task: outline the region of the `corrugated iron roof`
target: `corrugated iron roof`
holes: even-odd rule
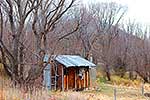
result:
[[[54,57],[55,60],[67,67],[73,67],[80,66],[78,67],[85,66],[87,67],[87,66],[91,67],[95,67],[96,65],[93,63],[79,56],[75,55],[56,55],[58,56]],[[48,60],[48,56],[47,54],[44,58],[44,61],[47,61]]]

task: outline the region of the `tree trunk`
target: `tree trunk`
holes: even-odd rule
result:
[[[18,67],[18,53],[19,41],[19,37],[16,35],[14,35],[14,38],[12,42],[13,42],[13,48],[12,46],[14,59],[15,60],[14,65],[14,71],[17,75],[18,69],[17,71]]]
[[[42,35],[41,34],[37,34],[36,36],[35,34],[35,40],[36,38],[35,47],[36,45],[35,49],[36,47],[36,51],[38,54],[41,49],[41,45]]]
[[[24,59],[23,55],[23,51],[24,49],[22,45],[20,48],[20,53],[19,51],[20,55],[19,54],[20,62],[19,66],[20,64],[19,69],[19,77],[20,75],[19,81],[20,85],[22,85],[24,81],[23,75],[24,69],[23,59]]]
[[[106,76],[109,82],[110,80],[111,82],[110,74],[109,67],[110,66],[106,65]]]
[[[149,82],[147,77],[143,77],[144,83],[148,83]]]
[[[46,53],[47,49],[47,41],[46,34],[43,34],[42,39],[41,41],[43,46],[42,48]]]
[[[132,80],[133,80],[133,72],[131,71],[129,71],[129,79]]]
[[[12,50],[13,48],[13,56],[14,58],[12,62],[12,71],[13,75],[12,76],[14,85],[16,86],[18,82],[17,83],[18,75],[18,52],[19,48],[18,50],[19,46],[19,36],[18,35],[14,35],[14,37],[12,38],[14,38],[12,42],[13,43],[12,47],[13,45]]]

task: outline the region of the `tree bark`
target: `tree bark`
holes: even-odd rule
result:
[[[35,44],[36,48],[35,46],[36,49],[36,52],[39,53],[41,49],[41,45],[42,35],[40,34],[36,34],[35,37],[36,41]]]
[[[19,56],[20,62],[19,66],[20,64],[19,69],[19,74],[20,78],[19,79],[19,83],[22,85],[24,81],[24,76],[23,78],[24,74],[23,76],[24,68],[23,59],[24,59],[23,55],[24,55],[23,51],[24,49],[22,45],[20,48],[20,53],[19,51],[20,54]]]
[[[110,73],[109,66],[107,64],[106,66],[106,76],[109,82],[110,80],[111,82]]]

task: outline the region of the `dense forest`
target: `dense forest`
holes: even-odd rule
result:
[[[150,42],[149,40],[150,26],[139,23],[135,21],[123,19],[127,12],[127,7],[113,2],[107,3],[100,3],[85,5],[81,3],[77,0],[1,0],[0,3],[0,63],[3,63],[5,70],[7,74],[11,78],[14,85],[26,86],[34,84],[34,80],[38,78],[41,74],[46,65],[43,61],[44,54],[56,55],[61,54],[71,54],[80,55],[88,60],[90,56],[92,56],[95,64],[100,64],[104,71],[108,80],[110,81],[112,72],[121,77],[123,77],[127,71],[128,73],[129,71],[130,79],[137,79],[133,75],[134,71],[146,82],[150,82]]]

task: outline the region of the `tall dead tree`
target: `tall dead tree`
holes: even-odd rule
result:
[[[0,9],[1,27],[0,42],[1,54],[3,54],[2,58],[2,62],[5,66],[5,68],[9,74],[12,79],[14,84],[19,84],[24,86],[24,85],[28,86],[32,84],[36,78],[37,78],[41,75],[43,70],[48,63],[44,65],[43,62],[44,55],[46,51],[47,40],[47,34],[53,30],[58,22],[59,22],[61,18],[73,5],[75,1],[76,0],[67,1],[69,0],[1,0],[0,3],[1,4]],[[29,59],[28,55],[25,56],[24,51],[30,52],[32,54],[38,58],[36,64],[30,66],[27,76],[24,75],[25,61],[27,59]],[[57,43],[64,38],[70,35],[75,32],[78,28],[78,24],[76,24],[73,29],[69,32],[65,34],[64,34],[57,39]],[[28,48],[28,44],[24,43],[23,38],[32,39],[30,40],[35,39],[35,44],[36,46],[32,48]],[[35,38],[27,38],[26,34],[29,28],[28,25],[30,26],[31,25]],[[9,33],[11,37],[9,41],[11,42],[7,43],[6,42],[3,37],[4,33]],[[3,19],[8,19],[6,22],[7,30],[9,31],[4,31],[4,27]],[[28,35],[32,33],[33,32],[29,31]],[[30,21],[33,25],[27,23],[30,23]],[[35,49],[36,51],[37,52],[32,51]],[[33,49],[33,50],[29,50],[29,49]]]
[[[66,33],[56,39],[57,40],[55,40],[51,42],[56,42],[51,51],[49,51],[47,46],[48,42],[47,38],[48,38],[49,33],[52,33],[52,35],[54,34],[53,31],[54,30],[56,29],[56,25],[58,24],[62,17],[73,5],[76,0],[66,1],[68,0],[44,0],[46,1],[41,1],[41,4],[38,8],[34,9],[33,13],[32,14],[33,18],[32,23],[32,30],[35,37],[35,49],[37,54],[39,53],[47,53],[51,55],[54,54],[55,49],[59,42],[61,40],[71,34],[78,30],[78,24],[74,26],[73,30],[71,30],[71,32]],[[43,64],[41,60],[39,59],[36,61],[40,62],[40,65],[36,66],[36,68],[33,67],[28,71],[31,72],[27,78],[28,81],[33,80],[37,77],[41,75],[43,70],[45,67],[49,62],[44,66],[41,64]],[[32,72],[36,69],[36,74]],[[43,54],[42,55],[43,58]],[[38,72],[38,76],[37,74]]]
[[[20,58],[21,52],[18,51],[22,48],[22,44],[20,42],[21,38],[20,38],[23,33],[24,27],[29,18],[28,18],[33,10],[33,9],[37,8],[40,4],[40,0],[35,1],[35,0],[2,0],[0,1],[1,7],[1,12],[2,12],[6,15],[1,15],[1,20],[2,18],[3,17],[8,18],[8,23],[6,24],[10,26],[10,28],[8,28],[8,30],[10,33],[12,38],[10,46],[11,46],[9,50],[8,47],[3,40],[4,31],[3,30],[3,24],[1,24],[1,36],[0,45],[2,49],[0,50],[4,53],[3,58],[7,59],[9,61],[3,60],[2,64],[3,63],[5,65],[5,69],[9,72],[10,76],[12,79],[14,83],[14,84],[19,83],[22,79],[21,75],[19,76],[20,71],[22,71],[19,69],[23,69],[23,66],[20,66],[21,63],[23,58]]]

